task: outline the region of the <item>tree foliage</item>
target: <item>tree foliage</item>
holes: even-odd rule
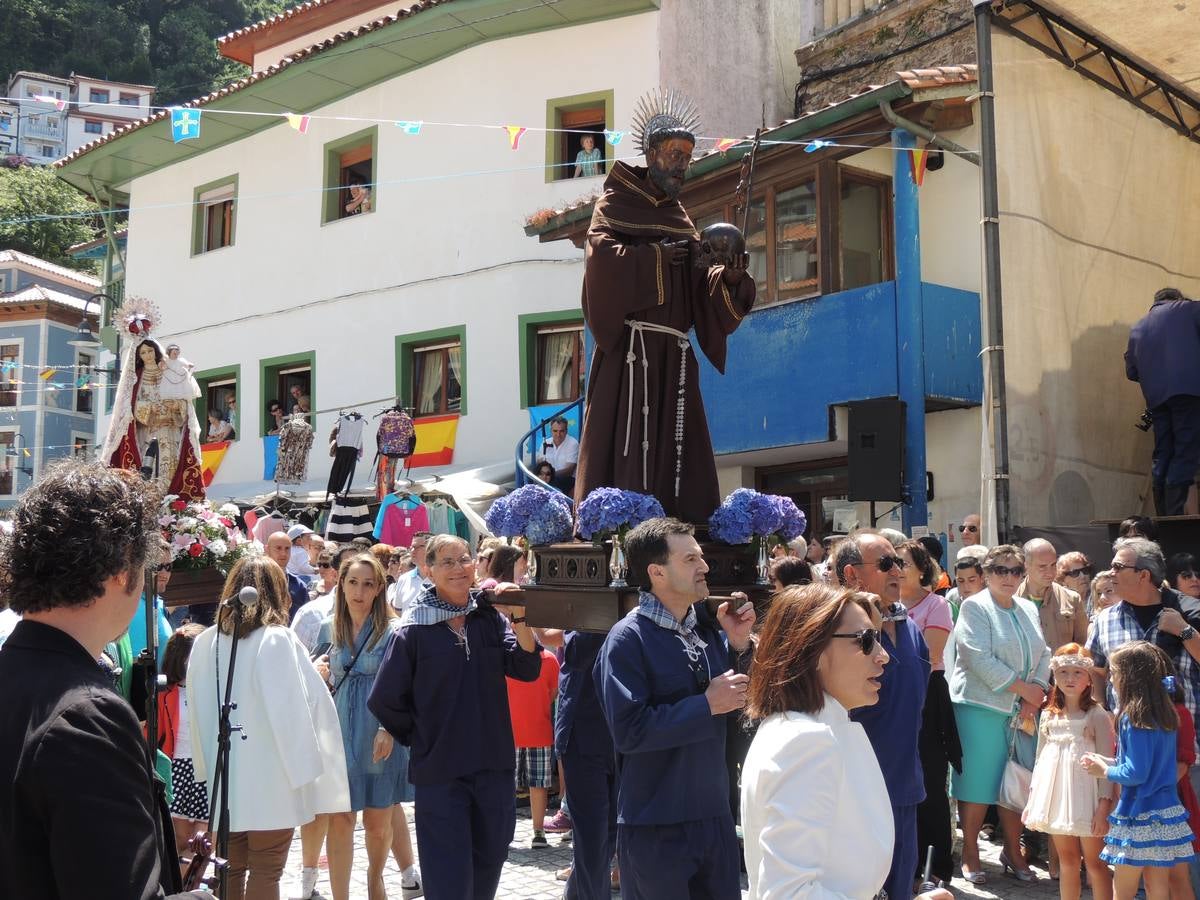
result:
[[[91,262],[74,260],[66,252],[70,246],[94,239],[100,226],[96,205],[73,187],[57,178],[52,168],[32,165],[13,167],[0,167],[0,249],[15,249],[55,263],[76,268],[91,268]]]
[[[0,75],[7,76],[21,69],[66,77],[70,72],[113,80],[155,85],[157,105],[183,102],[210,91],[246,73],[245,67],[219,56],[214,42],[219,36],[276,13],[289,4],[286,0],[0,0]]]

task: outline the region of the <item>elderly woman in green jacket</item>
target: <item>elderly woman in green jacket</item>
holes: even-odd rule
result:
[[[1038,609],[1030,602],[1014,595],[1025,573],[1024,557],[1020,547],[1003,545],[993,548],[983,561],[986,589],[964,601],[946,652],[950,694],[963,751],[962,773],[952,773],[951,790],[958,804],[963,835],[962,878],[976,885],[986,881],[979,862],[978,835],[988,806],[996,802],[1012,737],[1013,716],[1032,720],[1044,700],[1049,681],[1049,653],[1041,629]],[[1024,881],[1035,878],[1020,854],[1019,840],[1021,825],[1019,810],[999,809],[1005,844],[1000,863]]]

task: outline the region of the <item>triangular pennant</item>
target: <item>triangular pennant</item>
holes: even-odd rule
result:
[[[200,137],[200,120],[202,111],[198,109],[171,108],[170,116],[172,136],[175,143],[185,140],[196,139]]]
[[[832,142],[822,139],[814,139],[808,143],[808,144],[805,148],[805,153],[813,153],[827,147],[832,146]]]
[[[739,142],[738,139],[730,138],[723,138],[718,140],[714,148],[716,151],[721,152],[725,151]]]
[[[522,126],[508,125],[504,127],[508,135],[510,145],[510,149],[515,151],[519,149],[519,144],[522,137],[526,132],[527,128]]]
[[[38,102],[51,104],[55,106],[56,110],[61,111],[65,110],[66,102],[62,99],[47,95],[35,95],[32,99]]]
[[[616,146],[619,145],[627,133],[626,131],[619,131],[607,129],[604,129],[604,135],[608,144],[612,146]]]
[[[291,113],[286,113],[286,118],[289,125],[301,134],[306,134],[310,123],[310,116]]]
[[[398,121],[394,124],[403,131],[407,135],[416,136],[420,134],[423,126],[423,121]]]
[[[29,449],[25,448],[23,448],[23,453],[25,457],[31,457],[31,453]]]
[[[918,187],[922,187],[928,163],[928,148],[914,148],[907,151],[909,157],[911,174],[914,184]]]
[[[58,369],[54,368],[45,368],[39,372],[39,377],[43,380],[47,381],[55,375]]]

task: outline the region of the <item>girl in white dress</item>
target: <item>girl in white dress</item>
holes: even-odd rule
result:
[[[1113,890],[1111,871],[1100,859],[1113,801],[1111,782],[1095,779],[1084,771],[1080,763],[1085,752],[1111,756],[1116,741],[1111,716],[1092,698],[1092,660],[1090,652],[1075,642],[1057,648],[1050,664],[1054,684],[1040,718],[1037,753],[1028,802],[1022,817],[1027,828],[1051,834],[1059,859],[1060,897],[1064,900],[1077,900],[1080,896],[1080,859],[1086,865],[1094,900],[1112,900]]]

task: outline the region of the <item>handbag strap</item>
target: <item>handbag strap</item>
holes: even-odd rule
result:
[[[331,696],[335,696],[339,689],[343,685],[350,675],[358,659],[373,633],[373,627],[364,637],[346,669],[342,679],[331,689]]]

